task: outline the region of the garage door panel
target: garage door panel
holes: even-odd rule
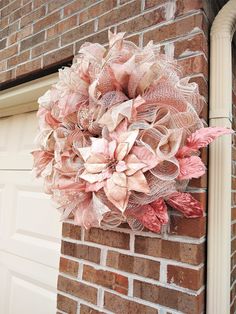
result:
[[[30,153],[34,147],[34,139],[36,135],[37,131],[37,125],[38,125],[35,112],[31,112],[23,115],[19,115],[13,116],[6,118],[1,119],[0,128],[0,169],[19,170],[21,169],[26,170],[26,169],[30,170],[32,167],[32,157]]]
[[[11,279],[11,275],[9,269],[2,264],[1,255],[1,251],[0,254],[0,269],[1,287],[2,287],[0,295],[0,313],[9,313],[9,304],[8,300],[9,300],[10,285]]]
[[[4,192],[4,197],[2,201],[2,207],[4,226],[1,232],[4,239],[4,245],[3,249],[8,252],[36,261],[43,263],[47,263],[51,266],[58,262],[58,255],[60,244],[61,225],[59,222],[60,216],[56,209],[52,207],[49,197],[42,192],[42,187],[39,181],[35,180],[32,183],[30,171],[0,171],[0,180],[5,181]]]
[[[51,314],[55,311],[55,307],[54,294],[44,289],[39,287],[37,283],[35,284],[26,281],[16,277],[12,277],[9,305],[10,303],[10,313],[15,314],[23,313],[46,314]]]
[[[59,234],[58,225],[59,216],[57,212],[50,205],[50,199],[45,197],[42,193],[37,192],[33,191],[21,191],[17,186],[16,201],[16,228],[15,232],[26,234],[30,234],[33,236],[50,241],[56,241],[60,239],[55,238],[55,234]],[[48,220],[48,213],[51,212],[51,216]]]
[[[56,291],[59,263],[61,230],[60,215],[52,205],[49,197],[43,193],[43,182],[34,178],[31,171],[32,165],[32,157],[29,152],[33,150],[33,141],[37,131],[36,113],[32,112],[26,114],[9,117],[0,120],[0,242],[0,276],[1,280],[0,291],[0,313],[9,314],[23,313],[28,314],[50,314],[55,312],[56,304]]]
[[[3,222],[3,202],[4,188],[4,184],[0,184],[0,235],[1,237],[1,233]]]
[[[1,118],[0,129],[0,135],[1,133],[0,140],[0,158],[7,155],[9,143],[8,138],[9,140],[9,131],[8,133],[9,128],[10,118],[3,118],[2,120]]]
[[[6,313],[17,314],[21,313],[28,314],[34,313],[43,314],[41,313],[50,314],[55,312],[56,302],[56,289],[55,289],[57,278],[57,272],[47,266],[32,262],[26,260],[16,256],[2,253],[0,253],[0,269],[1,281],[6,286],[5,294],[0,294],[0,313]]]

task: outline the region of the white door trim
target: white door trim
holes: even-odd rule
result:
[[[38,106],[37,103],[37,99],[53,84],[57,81],[58,73],[56,73],[25,83],[21,84],[15,87],[10,88],[0,92],[0,117],[8,116],[16,114],[25,113],[30,111],[37,110]]]

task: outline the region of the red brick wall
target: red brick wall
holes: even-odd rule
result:
[[[207,69],[205,57],[201,56],[201,52],[206,53],[207,48],[204,38],[207,28],[205,18],[201,13],[202,0],[90,0],[59,0],[55,1],[45,0],[0,0],[0,82],[2,86],[6,83],[36,73],[41,73],[54,65],[59,65],[72,60],[73,55],[77,52],[81,44],[86,41],[96,41],[103,44],[107,42],[107,31],[109,27],[122,31],[126,30],[131,38],[135,43],[145,44],[151,39],[159,42],[183,38],[176,42],[175,57],[179,56],[185,51],[184,57],[191,56],[195,51],[198,56],[182,62],[185,66],[185,73],[197,75]],[[164,46],[170,55],[172,53],[173,43]],[[206,90],[204,79],[200,76],[199,79]],[[172,21],[175,16],[176,21]]]
[[[170,232],[163,236],[147,232],[132,232],[126,225],[113,231],[94,229],[84,231],[70,223],[64,223],[63,228],[60,267],[60,273],[58,281],[58,313],[152,313],[166,314],[175,313],[199,314],[204,312],[205,268],[206,217],[189,220],[172,211],[171,218]],[[118,31],[127,31],[127,36],[138,45],[145,45],[150,39],[160,43],[163,52],[178,59],[179,64],[183,67],[183,76],[191,76],[191,80],[199,84],[201,94],[205,97],[205,105],[202,115],[207,121],[208,77],[208,20],[201,0],[77,0],[73,1],[63,0],[52,1],[40,0],[0,0],[0,82],[3,86],[23,77],[30,79],[34,73],[41,75],[48,69],[70,61],[83,42],[90,41],[106,44],[108,27]],[[191,180],[190,191],[206,206],[207,175],[199,180]],[[205,163],[208,155],[203,151]]]
[[[233,137],[232,154],[232,205],[231,218],[232,222],[231,231],[231,267],[231,314],[234,314],[236,311],[236,136],[234,133]],[[233,125],[233,129],[236,130],[236,50],[234,46],[233,55],[233,78],[232,95],[233,105],[232,103]]]

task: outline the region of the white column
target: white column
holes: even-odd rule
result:
[[[223,136],[214,143],[210,145],[209,166],[208,213],[208,238],[207,261],[207,314],[230,314],[230,272],[231,250],[231,136]],[[236,0],[230,0],[221,10],[218,14],[213,23],[211,31],[211,41],[210,46],[211,50],[210,63],[210,126],[218,126],[231,127],[232,95],[232,64],[231,43],[236,21]]]

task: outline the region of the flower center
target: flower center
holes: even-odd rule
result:
[[[113,171],[117,170],[116,169],[116,167],[118,163],[118,161],[114,159],[111,159],[108,164],[108,168]]]

